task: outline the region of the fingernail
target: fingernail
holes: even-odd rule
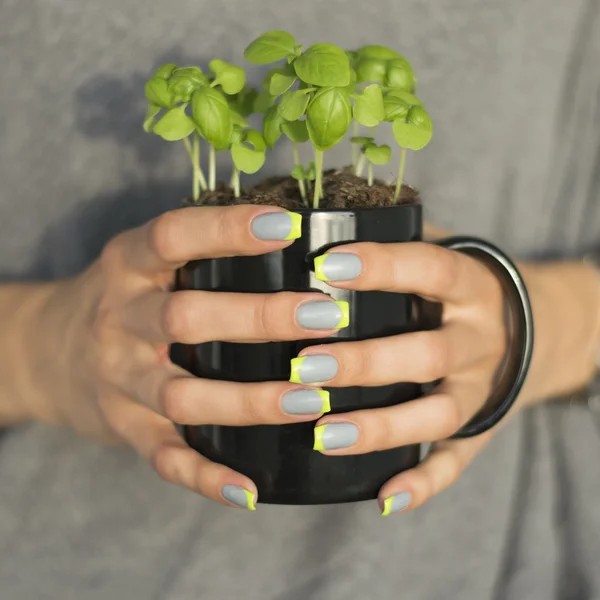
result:
[[[299,325],[306,329],[340,329],[349,326],[349,306],[348,302],[342,301],[316,301],[305,303],[299,306],[296,313],[296,317]]]
[[[222,494],[224,498],[233,504],[252,511],[256,510],[255,501],[255,495],[250,491],[238,486],[232,485],[225,485],[222,489]]]
[[[257,239],[266,240],[272,240],[285,241],[297,239],[301,237],[301,231],[302,215],[294,212],[277,212],[271,213],[263,214],[253,219],[251,226],[252,232]]]
[[[327,450],[335,450],[349,447],[357,442],[359,434],[358,428],[354,424],[348,423],[331,423],[315,427],[314,432],[314,444],[313,449],[318,451]]]
[[[325,413],[330,412],[330,393],[324,390],[310,389],[299,389],[287,392],[282,399],[282,406],[284,411],[289,414],[296,415]]]
[[[357,255],[346,253],[341,253],[333,253],[321,255],[314,259],[315,271],[315,276],[318,280],[325,281],[341,281],[353,279],[361,273],[362,267],[362,263],[360,259]]]
[[[290,382],[295,383],[315,383],[327,381],[333,378],[337,374],[338,368],[337,360],[332,355],[313,355],[294,358],[291,362],[291,371]]]
[[[381,512],[382,516],[387,516],[393,513],[401,511],[407,508],[411,501],[411,494],[407,492],[403,492],[389,497],[384,500],[384,509],[382,513]]]

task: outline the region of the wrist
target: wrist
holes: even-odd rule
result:
[[[520,265],[521,271],[528,287],[534,315],[535,333],[535,345],[531,368],[521,396],[521,404],[533,404],[548,398],[571,393],[585,386],[594,374],[600,338],[600,279],[592,267],[582,263],[566,261],[560,263]]]

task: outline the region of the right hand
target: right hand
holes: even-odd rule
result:
[[[262,241],[253,235],[251,222],[260,215],[285,212],[275,207],[240,206],[236,207],[191,207],[168,212],[143,226],[118,235],[107,244],[100,258],[78,277],[57,284],[36,325],[42,353],[37,358],[34,378],[44,405],[36,416],[72,427],[91,437],[125,442],[149,462],[164,479],[186,487],[216,501],[233,506],[223,495],[223,486],[236,486],[243,501],[245,489],[256,499],[256,486],[250,479],[222,465],[215,464],[188,447],[172,423],[230,425],[279,424],[316,420],[322,412],[292,415],[285,412],[281,400],[286,392],[303,387],[286,382],[234,383],[196,378],[170,361],[168,347],[173,342],[196,344],[213,340],[247,342],[317,338],[328,336],[336,329],[318,330],[304,329],[297,323],[296,310],[304,302],[329,300],[321,293],[244,294],[200,291],[171,291],[176,269],[192,259],[261,254],[282,249],[294,241]]]

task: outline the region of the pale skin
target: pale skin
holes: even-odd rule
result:
[[[77,278],[45,284],[0,285],[0,426],[34,419],[69,427],[101,441],[127,444],[153,465],[161,478],[233,507],[222,495],[223,485],[236,485],[257,494],[256,485],[248,478],[202,457],[184,443],[172,423],[240,425],[289,423],[315,420],[319,415],[287,415],[281,407],[283,393],[299,386],[285,382],[242,384],[197,379],[170,362],[167,353],[171,342],[198,343],[215,339],[243,342],[327,337],[332,331],[302,330],[294,316],[299,305],[323,296],[288,292],[268,295],[218,294],[207,292],[170,292],[175,270],[190,259],[267,253],[294,243],[257,240],[250,231],[253,217],[277,210],[272,207],[242,206],[230,208],[186,208],[169,213],[109,241],[101,257]],[[360,257],[364,268],[356,279],[329,285],[356,290],[376,289],[417,294],[443,302],[443,324],[440,330],[407,334],[386,339],[309,347],[302,354],[333,354],[339,363],[338,375],[326,386],[379,385],[400,381],[425,382],[444,378],[444,384],[429,396],[391,408],[322,416],[318,423],[351,422],[360,429],[356,445],[330,454],[353,454],[423,442],[437,442],[423,463],[394,477],[381,488],[378,501],[402,492],[411,493],[410,511],[454,483],[496,430],[472,439],[452,441],[446,440],[483,405],[506,349],[502,292],[499,284],[487,267],[470,257],[426,243],[376,245],[364,243],[335,248],[336,252],[353,252]],[[514,410],[581,387],[592,377],[600,333],[600,278],[594,269],[579,262],[520,265],[533,302],[536,342],[531,372]]]

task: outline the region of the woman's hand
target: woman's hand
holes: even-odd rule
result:
[[[89,436],[125,442],[147,459],[164,479],[185,486],[216,501],[253,509],[257,490],[252,480],[223,466],[211,462],[186,445],[171,422],[193,425],[202,424],[243,425],[291,423],[316,419],[329,409],[328,393],[286,382],[241,384],[198,379],[169,361],[168,344],[175,342],[194,344],[213,340],[249,342],[327,337],[343,324],[344,306],[319,293],[236,294],[195,291],[170,292],[176,269],[192,259],[266,253],[288,246],[300,233],[300,216],[274,208],[243,206],[231,208],[187,208],[167,213],[142,227],[125,232],[108,243],[100,259],[76,279],[55,285],[30,331],[37,357],[25,379],[36,383],[34,417],[69,425]]]
[[[317,424],[315,431],[315,448],[329,455],[357,454],[388,449],[404,445],[447,440],[481,408],[491,391],[492,383],[505,354],[507,341],[503,295],[500,283],[487,267],[469,256],[426,243],[383,244],[358,243],[336,248],[316,261],[316,276],[334,287],[359,290],[378,290],[414,294],[443,303],[443,325],[439,330],[410,333],[376,340],[330,344],[306,348],[293,363],[294,380],[304,383],[316,382],[330,386],[376,386],[402,381],[423,383],[444,379],[443,383],[429,396],[392,407],[325,416]],[[380,493],[380,504],[384,514],[419,506],[454,482],[470,460],[489,438],[489,434],[467,440],[447,441],[437,444],[427,458],[415,468],[399,474],[384,485]]]

